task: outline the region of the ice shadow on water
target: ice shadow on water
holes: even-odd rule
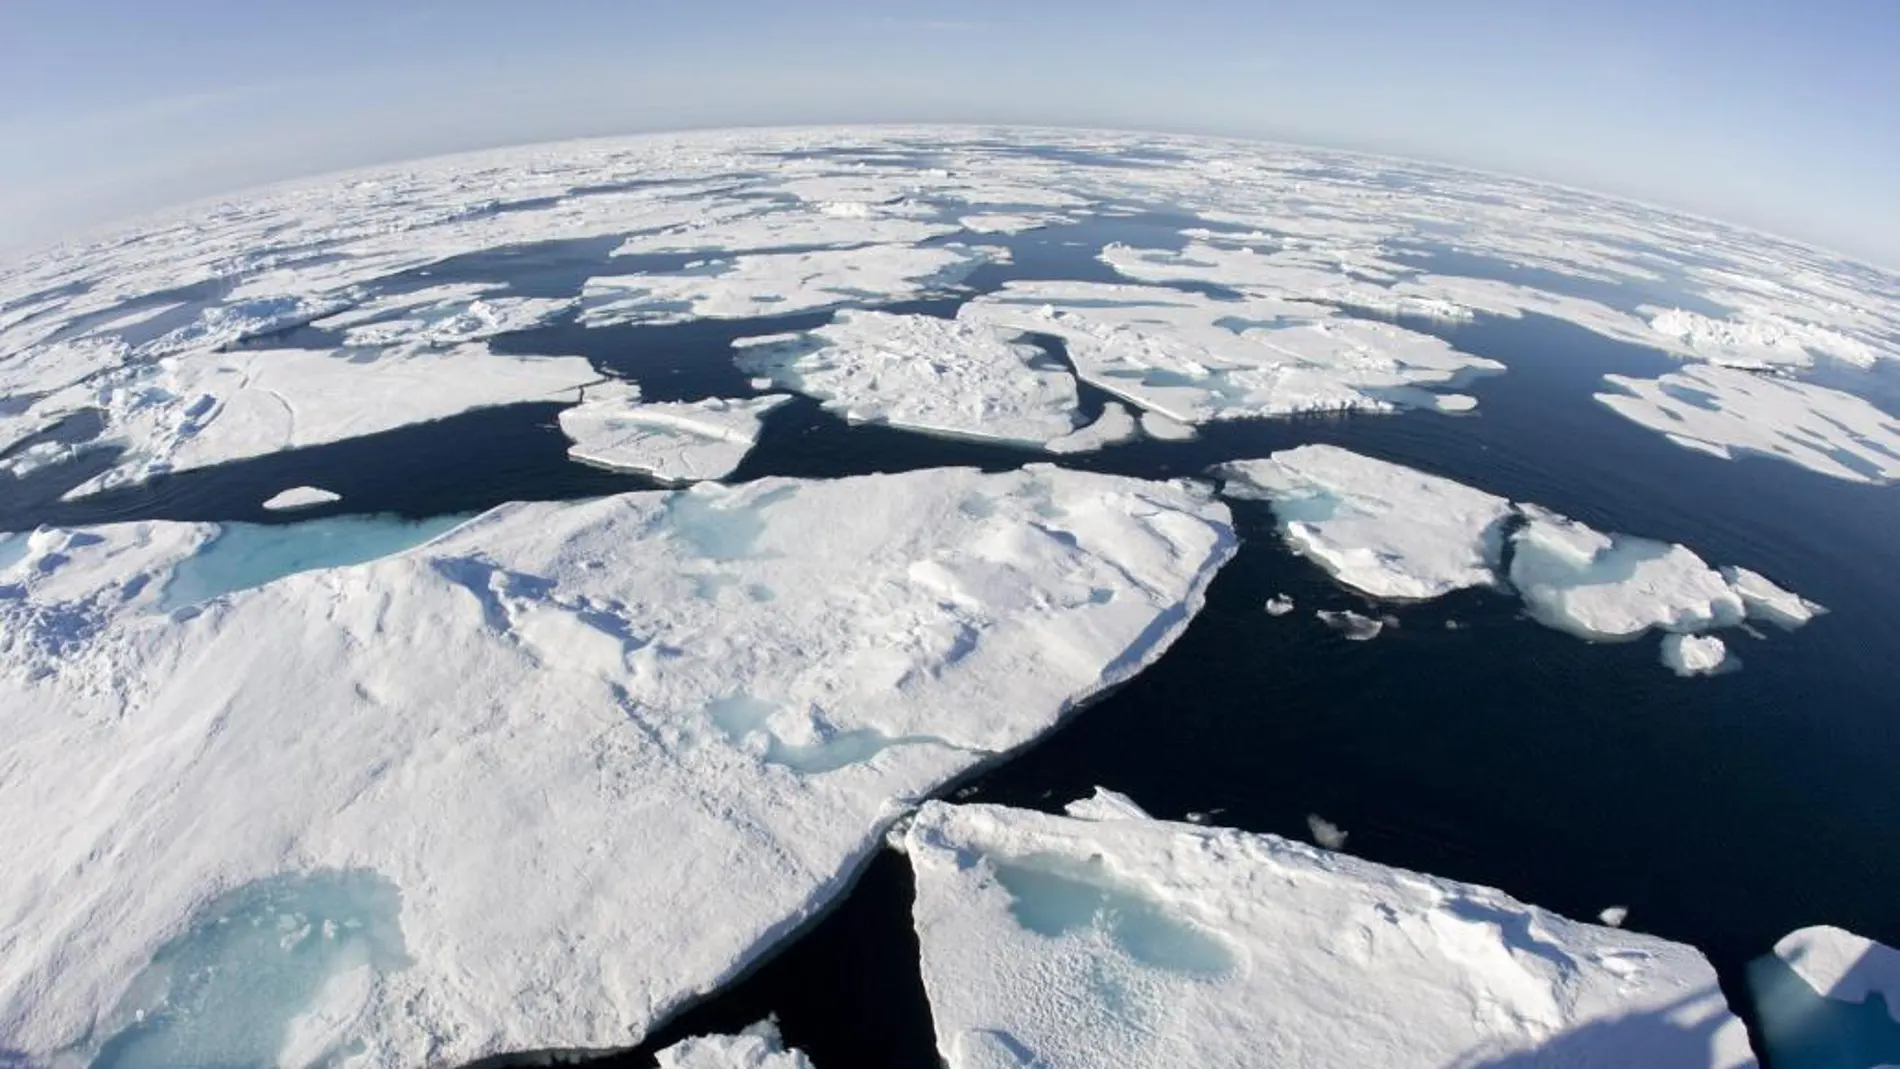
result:
[[[1747,981],[1759,1019],[1767,1059],[1774,1069],[1871,1069],[1883,1065],[1900,1065],[1900,1021],[1879,987],[1883,978],[1871,950],[1844,975],[1836,990],[1869,992],[1860,1002],[1820,994],[1803,979],[1790,964],[1772,953],[1748,964]]]
[[[1734,1029],[1719,992],[1707,988],[1656,1010],[1595,1021],[1569,1030],[1529,1048],[1501,1051],[1494,1047],[1476,1049],[1451,1062],[1445,1069],[1704,1069],[1719,1064],[1714,1057],[1718,1035],[1726,1027]]]

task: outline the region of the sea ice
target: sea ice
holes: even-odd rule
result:
[[[1074,454],[1092,451],[1131,440],[1139,436],[1142,431],[1135,419],[1122,404],[1113,401],[1105,403],[1102,414],[1093,422],[1069,434],[1046,442],[1043,447],[1054,454]]]
[[[265,509],[275,511],[290,511],[332,503],[341,500],[341,495],[322,488],[306,486],[299,486],[284,490],[272,496],[262,504]]]
[[[1382,620],[1366,616],[1351,610],[1334,611],[1319,610],[1314,614],[1325,626],[1339,633],[1349,641],[1363,642],[1375,639],[1384,629],[1385,625]]]
[[[1685,346],[1686,354],[1723,366],[1758,369],[1812,366],[1819,355],[1862,369],[1873,366],[1882,354],[1872,345],[1823,326],[1789,320],[1773,314],[1758,314],[1718,319],[1677,308],[1656,311],[1649,323],[1654,331]]]
[[[1510,501],[1445,479],[1327,445],[1308,445],[1275,453],[1266,459],[1236,461],[1214,469],[1213,474],[1225,480],[1222,493],[1231,498],[1270,501],[1287,544],[1350,587],[1380,598],[1429,599],[1466,587],[1495,585],[1506,523],[1514,514]]]
[[[1760,574],[1744,568],[1729,565],[1721,570],[1724,578],[1743,600],[1749,618],[1771,623],[1786,630],[1797,629],[1826,611],[1825,607],[1782,588]]]
[[[1727,459],[1746,454],[1774,457],[1835,478],[1866,483],[1900,482],[1900,422],[1864,400],[1842,391],[1772,375],[1718,366],[1690,366],[1653,380],[1607,374],[1612,391],[1597,394],[1595,399],[1625,418],[1662,434],[1680,446]]]
[[[1669,634],[1664,636],[1661,645],[1661,661],[1679,676],[1688,677],[1716,674],[1739,666],[1739,662],[1728,653],[1725,642],[1720,637],[1686,634]]]
[[[564,434],[575,443],[568,452],[575,459],[604,467],[646,473],[663,482],[682,483],[723,478],[738,468],[761,436],[764,415],[792,398],[784,394],[746,399],[708,399],[692,402],[640,402],[638,386],[618,382],[584,388],[582,403],[559,413],[559,424]]]
[[[1526,523],[1514,533],[1510,580],[1537,621],[1589,640],[1630,640],[1653,628],[1682,634],[1738,625],[1747,614],[1744,600],[1715,569],[1686,547],[1625,535],[1607,534],[1538,507],[1526,505]]]
[[[167,611],[201,604],[230,593],[259,587],[292,574],[364,563],[407,551],[451,530],[471,518],[466,515],[447,515],[418,520],[379,515],[329,517],[285,525],[233,523],[217,526],[207,541],[175,565],[164,582],[159,607]]]
[[[1737,1069],[1755,1064],[1743,1026],[1728,1010],[1712,966],[1694,949],[1647,936],[1574,922],[1489,889],[1406,872],[1266,835],[1158,821],[1090,807],[1082,819],[990,806],[953,806],[933,801],[921,807],[902,841],[917,877],[914,919],[940,1055],[951,1069],[1008,1066],[1221,1069],[1276,1065],[1442,1069],[1448,1066],[1557,1065],[1641,1066],[1645,1069]]]
[[[430,288],[372,301],[315,323],[319,328],[341,330],[343,344],[350,348],[406,347],[415,349],[444,348],[547,325],[572,310],[578,302],[572,298],[527,298],[494,295],[488,285],[463,284]]]
[[[816,398],[851,422],[881,423],[967,438],[991,439],[1036,446],[1073,437],[1078,419],[1075,380],[1066,370],[1045,364],[1043,354],[1013,331],[921,315],[900,315],[871,311],[842,311],[828,325],[803,334],[746,339],[737,343],[737,362],[742,371],[771,378],[778,386]]]
[[[637,1043],[657,1021],[733,976],[825,908],[907,802],[1050,729],[1089,697],[1140,672],[1182,633],[1235,542],[1224,507],[1196,483],[1158,483],[1039,467],[999,474],[954,469],[814,482],[783,480],[500,507],[420,546],[361,565],[301,572],[165,614],[189,561],[229,552],[233,529],[161,522],[31,534],[0,598],[0,707],[8,710],[7,775],[0,778],[0,932],[0,1032],[12,1056],[37,1065],[135,1050],[142,1069],[205,1064],[189,1037],[232,1036],[214,1048],[249,1062],[268,1049],[348,1049],[365,1064],[460,1064],[505,1051],[617,1047]],[[367,890],[281,896],[334,872]],[[150,1020],[161,983],[192,994]],[[251,928],[211,923],[223,915],[259,918]]]
[[[1265,611],[1271,616],[1277,617],[1286,615],[1295,610],[1295,603],[1293,598],[1285,594],[1280,594],[1269,599],[1265,604]]]
[[[1749,964],[1748,981],[1768,1053],[1777,1069],[1875,1069],[1900,1064],[1900,951],[1835,927],[1801,928],[1776,943],[1773,953]]]
[[[776,1024],[767,1019],[737,1035],[698,1037],[686,1040],[660,1051],[655,1057],[659,1069],[813,1069],[812,1062],[800,1051],[786,1048]]]

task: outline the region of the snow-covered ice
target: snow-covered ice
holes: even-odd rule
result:
[[[1662,662],[1679,676],[1688,677],[1714,674],[1739,667],[1739,660],[1729,653],[1725,642],[1719,637],[1677,633],[1665,635],[1662,641],[1660,654]]]
[[[1749,618],[1770,623],[1787,630],[1799,628],[1827,611],[1825,607],[1779,586],[1760,574],[1745,568],[1730,566],[1722,568],[1722,576],[1743,600]]]
[[[737,362],[742,371],[770,378],[776,385],[816,398],[851,422],[881,423],[936,433],[1038,446],[1075,435],[1078,418],[1075,379],[1013,331],[922,315],[900,315],[871,311],[844,311],[827,325],[804,334],[744,339],[737,344]]]
[[[732,977],[838,895],[902,806],[992,756],[1028,744],[1090,696],[1141,671],[1183,631],[1235,543],[1224,507],[1203,488],[1035,467],[997,475],[957,469],[813,482],[781,480],[498,508],[422,545],[363,565],[303,572],[167,613],[187,561],[223,552],[216,527],[161,522],[31,534],[0,599],[0,708],[8,709],[8,775],[0,778],[0,932],[0,1036],[31,1064],[137,1049],[143,1067],[192,1037],[228,1035],[243,1058],[290,1044],[307,1055],[346,1039],[367,1064],[459,1064],[503,1051],[611,1047],[636,1043],[659,1019]],[[222,929],[216,918],[237,913],[285,930],[281,944]],[[196,992],[154,1017],[155,989]],[[175,961],[204,963],[203,982],[167,973]]]
[[[1275,453],[1266,459],[1235,461],[1212,471],[1224,480],[1223,493],[1233,499],[1270,501],[1287,543],[1346,585],[1378,598],[1429,599],[1466,587],[1495,585],[1506,523],[1514,514],[1510,501],[1446,479],[1328,445],[1308,445]]]
[[[1279,594],[1269,599],[1265,604],[1264,609],[1268,615],[1277,617],[1286,615],[1295,610],[1295,601],[1291,596],[1284,594]]]
[[[641,402],[637,384],[616,382],[586,387],[582,403],[559,413],[561,431],[574,443],[569,452],[575,459],[609,468],[646,473],[663,482],[682,483],[724,478],[739,467],[759,438],[766,413],[792,399],[784,394],[745,399],[715,398],[692,402]]]
[[[335,502],[341,500],[341,495],[319,487],[299,486],[286,489],[276,494],[264,501],[262,507],[274,511],[292,511]]]
[[[575,298],[530,298],[499,295],[489,292],[500,287],[476,284],[460,284],[429,288],[368,302],[314,323],[321,329],[341,330],[343,344],[350,348],[444,348],[547,325],[575,308]]]
[[[1746,617],[1745,601],[1714,568],[1684,546],[1618,534],[1608,534],[1535,506],[1522,506],[1527,522],[1514,533],[1510,578],[1535,620],[1590,640],[1623,640],[1637,637],[1652,628],[1681,634],[1737,625]]]
[[[921,807],[903,840],[917,879],[914,917],[940,1056],[951,1069],[1010,1066],[1219,1069],[1261,1066],[1421,1069],[1509,1065],[1641,1066],[1645,1069],[1737,1069],[1755,1064],[1743,1026],[1728,1010],[1712,966],[1694,949],[1643,935],[1570,921],[1494,890],[1394,869],[1270,836],[1165,822],[1089,807],[1080,819],[990,806],[952,806],[932,801]]]
[[[199,605],[227,594],[258,587],[297,573],[364,563],[409,550],[449,531],[471,518],[466,515],[449,515],[416,520],[380,515],[326,517],[287,525],[232,523],[212,527],[207,540],[174,566],[163,583],[160,607],[169,610]]]
[[[1308,814],[1307,821],[1309,832],[1315,844],[1325,849],[1336,851],[1343,849],[1349,837],[1349,833],[1337,825],[1316,814]]]
[[[1776,943],[1772,953],[1750,964],[1747,978],[1769,1056],[1779,1069],[1879,1069],[1900,1064],[1900,951],[1833,926],[1797,929]]]
[[[1662,434],[1677,445],[1727,459],[1742,455],[1771,456],[1835,478],[1866,483],[1900,482],[1900,421],[1861,398],[1830,388],[1783,377],[1727,367],[1697,365],[1651,380],[1618,375],[1604,376],[1612,390],[1597,394],[1595,399],[1627,419]]]
[[[1122,404],[1112,401],[1105,404],[1101,415],[1093,422],[1069,434],[1046,442],[1043,447],[1054,454],[1073,454],[1093,451],[1132,440],[1141,434],[1141,429],[1134,418]]]
[[[1328,628],[1340,634],[1349,641],[1364,642],[1377,638],[1386,626],[1383,620],[1367,616],[1352,610],[1316,610],[1315,617]]]
[[[786,1048],[776,1024],[767,1019],[736,1035],[696,1037],[682,1041],[657,1053],[655,1057],[659,1069],[813,1069],[812,1063],[801,1051]]]

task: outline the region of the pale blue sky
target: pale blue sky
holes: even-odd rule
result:
[[[970,0],[956,5],[828,0],[6,0],[0,7],[0,247],[39,243],[129,213],[278,178],[445,151],[584,135],[725,125],[873,120],[1013,121],[1223,133],[1383,151],[1553,179],[1687,208],[1900,265],[1900,0],[1178,0]]]

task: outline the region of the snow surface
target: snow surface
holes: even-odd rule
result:
[[[1157,821],[1092,806],[1076,818],[989,806],[952,806],[932,801],[920,808],[903,841],[916,875],[915,924],[940,1055],[951,1069],[1010,1066],[1220,1069],[1274,1065],[1343,1069],[1513,1065],[1616,1065],[1662,1069],[1753,1066],[1744,1027],[1727,1009],[1713,969],[1697,951],[1652,937],[1574,922],[1484,888],[1393,869],[1275,837]]]
[[[284,490],[267,499],[263,504],[264,509],[276,511],[286,511],[302,509],[335,502],[341,500],[341,495],[322,488],[307,486],[299,486]]]
[[[1900,421],[1864,400],[1839,390],[1771,375],[1717,366],[1692,366],[1654,380],[1608,375],[1604,378],[1614,391],[1596,394],[1597,400],[1628,420],[1663,434],[1675,444],[1726,459],[1748,454],[1777,458],[1841,480],[1885,484],[1900,481]]]
[[[1266,459],[1237,461],[1212,469],[1224,482],[1222,493],[1233,499],[1271,501],[1280,531],[1290,546],[1346,585],[1378,598],[1429,599],[1466,587],[1495,585],[1506,523],[1514,514],[1510,501],[1443,478],[1327,445],[1308,445],[1275,453]]]
[[[800,1051],[786,1048],[776,1024],[767,1019],[737,1035],[699,1037],[688,1039],[658,1052],[655,1057],[659,1069],[813,1069],[812,1062]]]
[[[1744,601],[1749,618],[1768,622],[1787,630],[1798,629],[1818,615],[1828,612],[1825,607],[1782,588],[1760,574],[1741,567],[1729,566],[1722,569],[1723,577]]]
[[[0,847],[11,867],[0,887],[0,1036],[31,1063],[121,1049],[184,1050],[199,1036],[230,1036],[238,1054],[359,1044],[366,1064],[457,1064],[505,1051],[635,1044],[657,1020],[735,975],[837,896],[904,803],[1052,728],[1082,700],[1139,672],[1181,634],[1235,543],[1224,507],[1200,488],[1036,467],[998,475],[958,469],[808,483],[781,479],[561,503],[504,505],[416,548],[358,566],[305,572],[167,613],[158,601],[189,561],[216,546],[216,528],[162,522],[31,534],[0,605],[0,707],[9,710],[9,772],[0,783]],[[169,968],[176,961],[210,985],[156,1013],[160,988],[200,982]],[[231,914],[289,928],[274,942],[217,923]]]
[[[959,320],[1055,336],[1063,341],[1079,377],[1139,407],[1184,423],[1350,409],[1384,412],[1404,407],[1466,409],[1470,399],[1433,392],[1503,368],[1497,362],[1460,353],[1440,339],[1391,325],[1344,317],[1324,306],[1277,299],[1223,300],[1158,286],[1055,281],[1013,283],[964,305]]]
[[[816,398],[850,422],[886,424],[941,434],[1039,446],[1061,440],[1072,446],[1078,423],[1076,381],[1067,371],[1050,365],[1039,349],[1018,337],[1020,332],[928,316],[844,310],[827,326],[802,334],[743,339],[737,345],[737,363],[743,371],[771,379],[776,385]]]
[[[1681,634],[1737,625],[1746,617],[1746,603],[1721,575],[1687,547],[1625,535],[1607,534],[1535,506],[1521,506],[1528,521],[1513,534],[1514,552],[1509,576],[1535,620],[1589,640],[1627,640],[1654,628]]]
[[[1709,675],[1739,667],[1739,661],[1729,655],[1725,642],[1720,637],[1685,634],[1664,635],[1661,645],[1661,659],[1663,664],[1682,677]]]
[[[792,398],[784,394],[746,399],[708,399],[692,402],[640,402],[638,385],[617,382],[585,388],[582,403],[559,413],[560,430],[574,443],[568,454],[578,460],[608,468],[646,473],[663,482],[683,483],[724,478],[738,468],[761,436],[763,416]]]
[[[1827,925],[1800,929],[1778,940],[1773,952],[1820,996],[1851,1003],[1865,1002],[1871,994],[1882,994],[1893,1020],[1900,1021],[1900,951],[1847,931]]]
[[[1138,438],[1142,431],[1135,419],[1122,404],[1110,401],[1104,405],[1102,414],[1092,423],[1069,434],[1044,443],[1044,448],[1054,454],[1073,454],[1093,451]]]

